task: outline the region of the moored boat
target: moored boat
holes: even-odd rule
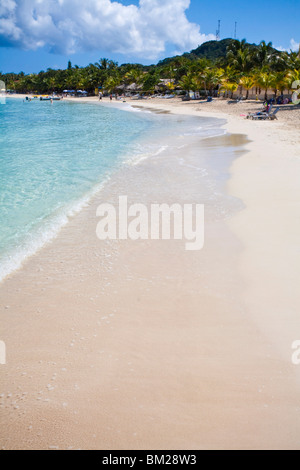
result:
[[[57,101],[61,100],[61,98],[56,96],[41,96],[40,99],[42,101]]]

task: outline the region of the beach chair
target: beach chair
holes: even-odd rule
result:
[[[252,113],[247,113],[249,114],[245,117],[248,119],[254,120],[259,119],[266,119],[267,113],[268,115],[272,109],[273,105],[271,105],[269,109],[268,113],[266,112],[268,111],[264,110],[258,112]]]
[[[268,118],[269,114],[266,112],[260,112],[262,113],[254,114],[253,114],[248,117],[252,120],[266,120]]]
[[[270,113],[271,109],[271,107],[268,113],[264,113],[260,115],[254,116],[253,115],[252,119],[257,120],[257,119],[266,120],[277,120],[277,114],[279,110],[279,108],[277,108],[272,112],[274,113]]]
[[[276,108],[271,115],[269,112],[267,119],[272,120],[277,120],[278,118],[277,119],[277,114],[280,108]]]
[[[279,110],[279,108],[276,108],[273,112],[272,114],[270,111],[271,111],[273,107],[272,105],[269,111],[269,112],[264,112],[255,114],[249,116],[250,119],[255,120],[277,120],[277,114]]]

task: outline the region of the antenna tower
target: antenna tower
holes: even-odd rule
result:
[[[220,40],[221,26],[221,20],[218,20],[218,28],[216,32],[216,40],[218,41]]]

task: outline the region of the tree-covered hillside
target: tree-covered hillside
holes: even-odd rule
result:
[[[262,41],[259,45],[249,44],[244,40],[240,41],[227,39],[221,41],[211,41],[203,44],[189,53],[160,61],[157,65],[145,66],[138,64],[124,64],[119,66],[116,62],[103,58],[96,62],[85,67],[73,66],[70,61],[65,70],[48,69],[37,74],[0,74],[0,79],[5,82],[6,88],[17,92],[42,94],[47,93],[62,93],[64,89],[79,90],[85,90],[92,94],[99,88],[109,93],[113,92],[120,93],[127,89],[144,93],[152,94],[156,92],[172,92],[176,90],[191,91],[204,90],[207,94],[217,90],[231,96],[238,90],[246,90],[247,97],[251,88],[256,87],[258,94],[264,89],[266,98],[271,91],[275,96],[285,90],[291,90],[294,82],[300,79],[300,55],[296,52],[280,52],[273,48],[272,44]]]

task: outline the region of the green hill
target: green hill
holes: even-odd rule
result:
[[[199,58],[206,58],[214,61],[215,60],[226,57],[227,47],[232,43],[233,39],[225,39],[217,41],[215,40],[206,42],[201,45],[197,48],[191,51],[190,54],[185,55],[193,55]]]
[[[188,53],[184,53],[183,56],[193,60],[193,59],[204,58],[208,59],[214,62],[214,61],[225,58],[226,56],[228,46],[235,40],[228,38],[218,41],[214,40],[206,42],[199,46],[195,49]],[[170,58],[167,58],[161,61],[160,61],[158,65],[167,65],[174,60],[174,57]],[[247,43],[251,49],[257,49],[259,45]],[[273,52],[280,54],[280,52],[273,48]]]
[[[235,40],[227,38],[229,39],[225,39],[218,41],[214,40],[206,42],[199,46],[195,49],[188,53],[188,52],[183,54],[183,57],[193,60],[200,58],[205,58],[214,61],[226,57],[227,47]],[[158,65],[163,65],[163,66],[167,65],[174,60],[175,57],[171,57],[160,61]]]

